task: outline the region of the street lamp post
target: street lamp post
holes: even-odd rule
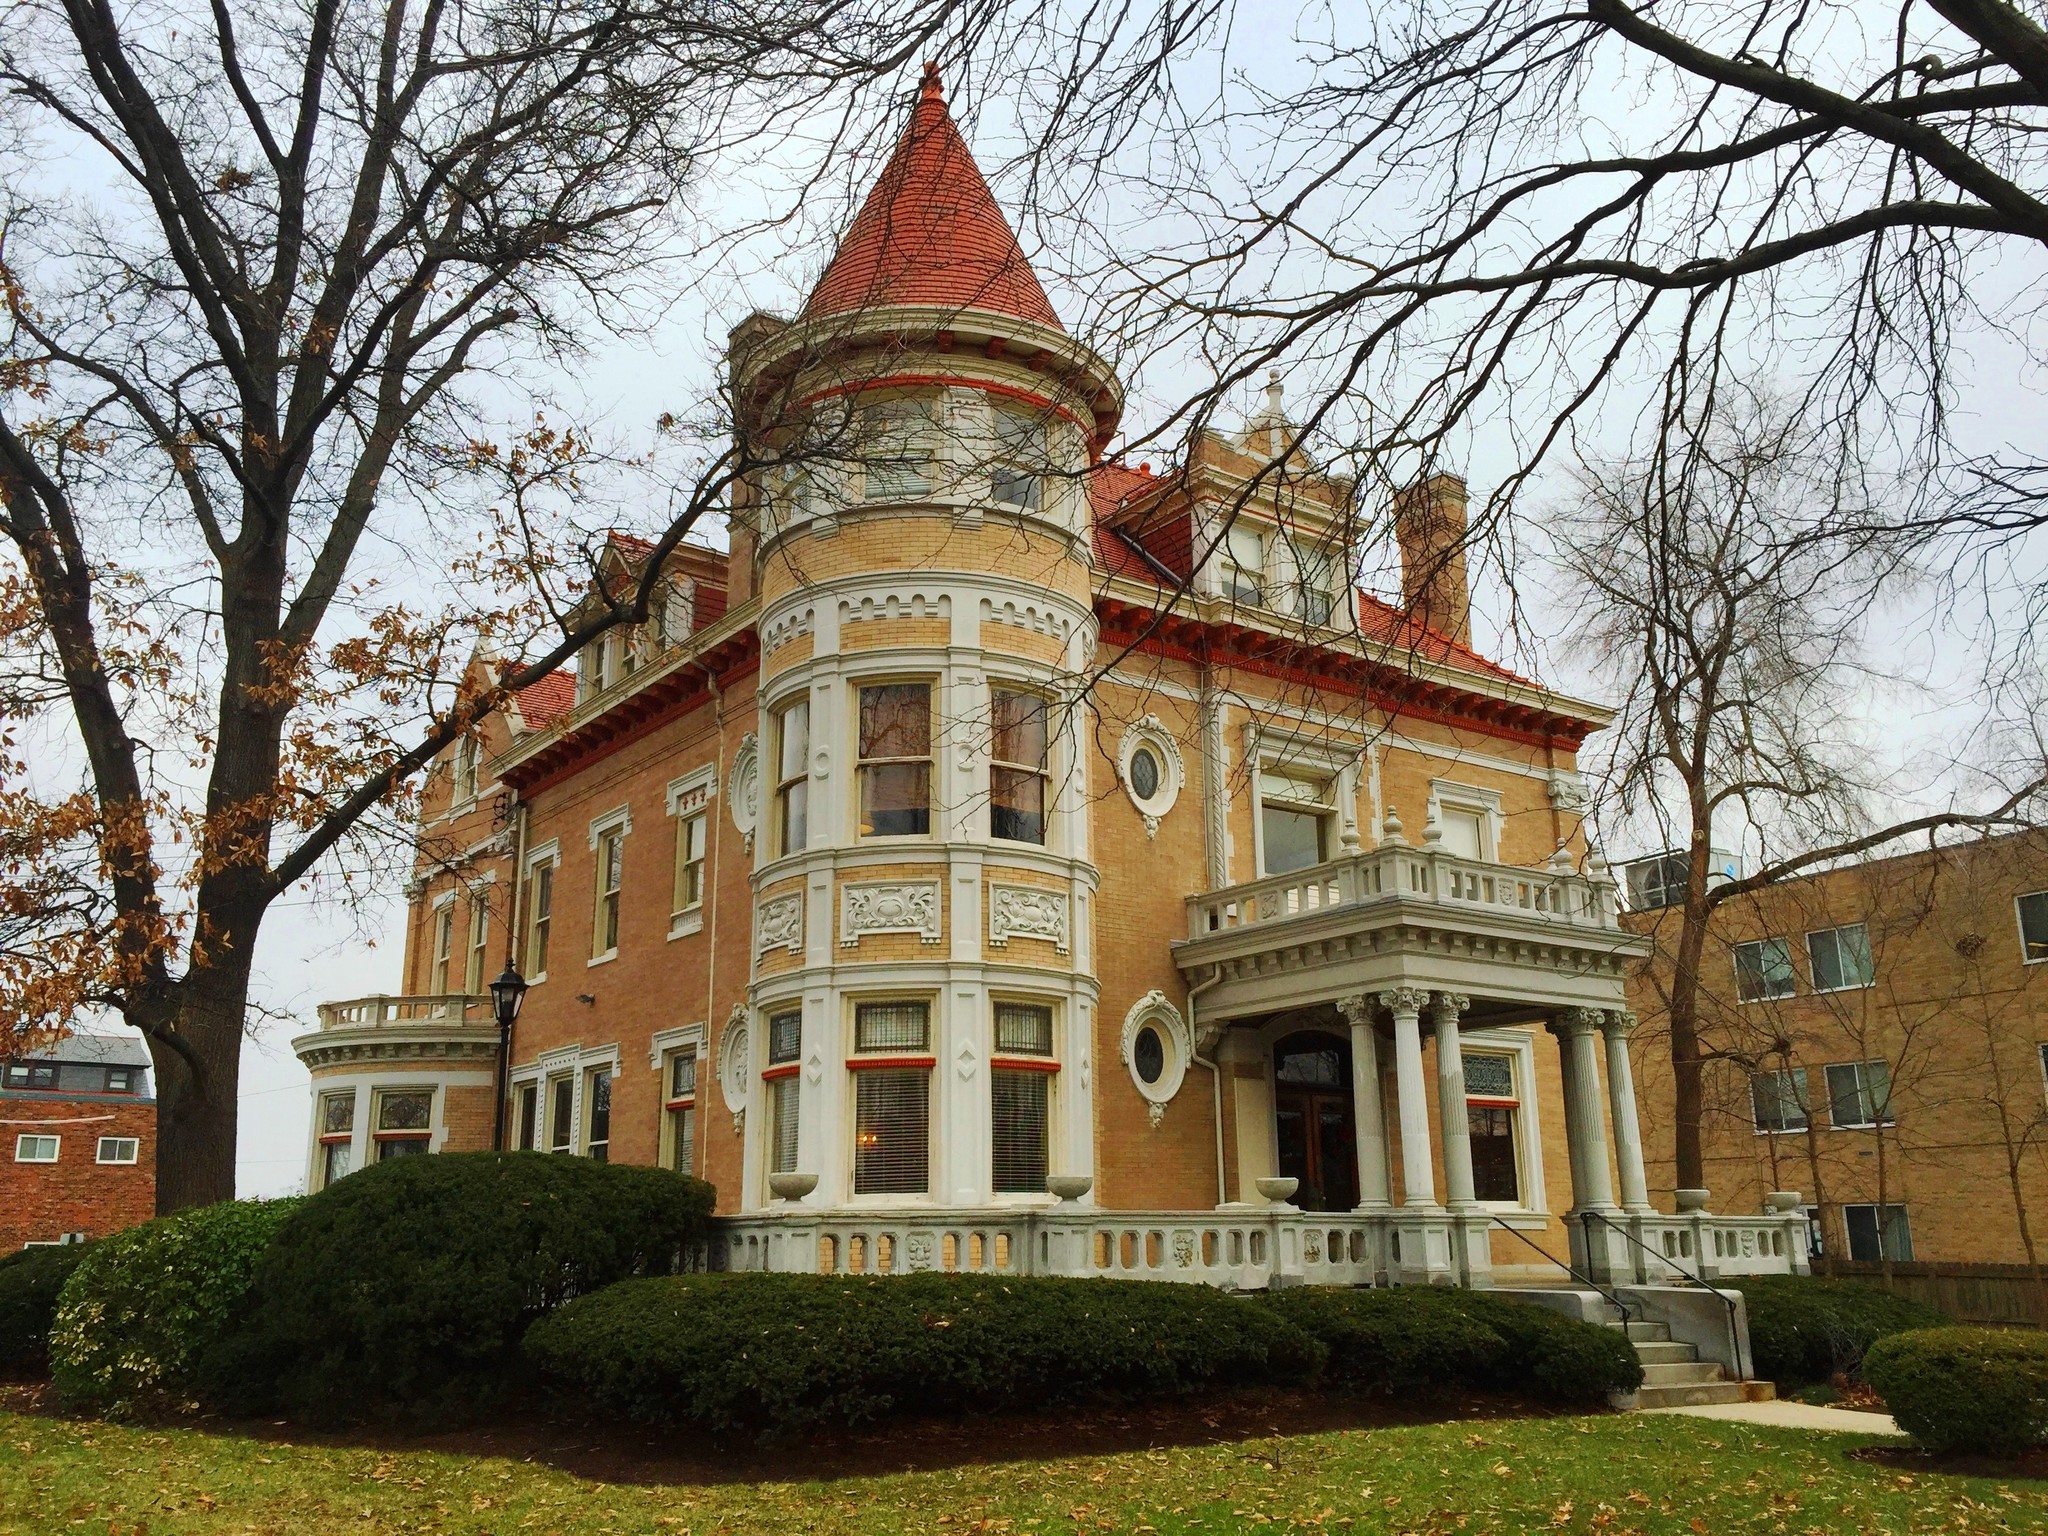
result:
[[[513,1029],[529,985],[508,959],[505,971],[488,985],[500,1034],[497,1070],[497,1084],[493,1147],[496,1152],[505,1150],[507,1105],[509,1088],[509,1068]]]

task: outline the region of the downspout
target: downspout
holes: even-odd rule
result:
[[[507,965],[516,970],[519,954],[524,892],[523,886],[530,808],[524,801],[517,803],[514,845],[514,867],[510,883],[511,897],[506,917],[507,935]],[[513,1024],[501,1024],[496,1080],[497,1099],[494,1120],[493,1151],[505,1151],[509,1094],[509,1069],[513,1043]]]
[[[1224,1151],[1220,1064],[1214,1060],[1204,1058],[1197,1049],[1200,1039],[1197,1017],[1196,1000],[1200,995],[1218,985],[1222,979],[1220,964],[1211,965],[1209,977],[1189,987],[1187,995],[1187,1016],[1191,1045],[1191,1061],[1210,1072],[1212,1079],[1213,1115],[1219,1207],[1228,1203]]]

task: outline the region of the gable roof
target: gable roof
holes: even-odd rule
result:
[[[807,319],[896,304],[994,312],[1064,330],[947,108],[935,63],[927,63],[918,101],[906,131],[838,247],[803,311]]]

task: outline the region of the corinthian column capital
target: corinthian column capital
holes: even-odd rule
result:
[[[1418,988],[1401,986],[1378,993],[1379,1004],[1398,1017],[1419,1018],[1429,1003],[1429,994]]]
[[[1605,1011],[1601,1027],[1610,1035],[1619,1035],[1625,1039],[1631,1035],[1639,1024],[1639,1018],[1633,1011],[1622,1009]]]
[[[1430,1011],[1433,1022],[1440,1028],[1450,1025],[1455,1026],[1470,1007],[1470,998],[1466,995],[1447,992],[1436,992],[1431,995]]]
[[[1552,1033],[1564,1036],[1575,1036],[1588,1034],[1603,1027],[1605,1020],[1604,1011],[1596,1009],[1576,1007],[1562,1010],[1551,1018],[1547,1027]]]
[[[1340,1013],[1352,1027],[1369,1026],[1372,1022],[1373,999],[1363,993],[1339,999],[1336,1005]]]

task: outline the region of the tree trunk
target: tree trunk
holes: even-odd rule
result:
[[[158,1215],[235,1198],[236,1181],[239,1060],[250,979],[246,964],[216,967],[178,984],[174,1002],[156,1027],[131,1015],[148,1039],[155,1071],[157,1097],[156,1208]]]

